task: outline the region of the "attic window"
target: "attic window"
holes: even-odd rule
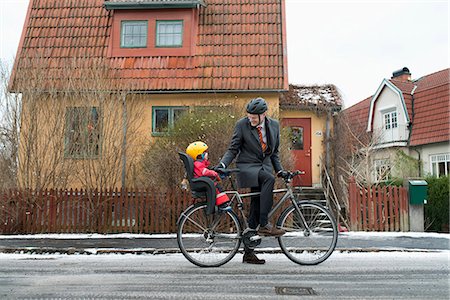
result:
[[[183,20],[173,20],[161,21],[157,20],[156,23],[156,47],[182,47],[183,35]]]
[[[148,22],[146,21],[136,21],[121,21],[121,48],[143,48],[147,46]]]
[[[113,16],[112,33],[110,37],[108,53],[108,57],[179,56],[191,56],[195,55],[196,44],[195,45],[198,28],[198,23],[199,19],[198,10],[192,9],[149,9],[133,10],[120,10],[114,11]]]

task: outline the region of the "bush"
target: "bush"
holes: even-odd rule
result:
[[[169,189],[179,185],[184,176],[184,167],[177,153],[179,151],[184,152],[187,146],[191,143],[199,140],[208,144],[209,158],[211,162],[212,166],[218,163],[221,157],[226,151],[230,143],[235,124],[243,115],[243,108],[227,107],[217,107],[207,108],[197,107],[181,116],[177,121],[175,126],[165,136],[156,138],[154,143],[149,146],[144,155],[141,165],[143,178],[140,185],[146,187],[152,187],[157,186]],[[287,143],[288,139],[283,137],[284,131],[282,132],[280,151],[280,156],[283,163],[287,166],[291,165],[290,160],[290,156]]]
[[[427,177],[426,180],[428,184],[428,188],[427,203],[424,208],[425,220],[425,227],[426,231],[441,232],[449,232],[448,226],[449,224],[449,176],[439,177],[441,178],[431,177]]]

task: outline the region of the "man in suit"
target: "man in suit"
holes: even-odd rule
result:
[[[251,192],[260,192],[260,196],[252,197],[248,222],[251,229],[258,230],[258,235],[269,236],[281,236],[286,232],[273,226],[268,221],[268,216],[273,204],[273,191],[275,179],[273,172],[273,168],[279,177],[287,176],[287,172],[283,170],[279,157],[279,145],[280,139],[279,122],[266,116],[268,107],[266,101],[262,98],[258,97],[250,101],[246,106],[247,117],[240,119],[236,124],[229,148],[221,160],[220,165],[226,168],[236,157],[236,164],[240,171],[238,174],[238,185],[242,188],[251,188]],[[253,250],[244,244],[244,252],[243,263],[264,264],[265,261],[256,257]]]

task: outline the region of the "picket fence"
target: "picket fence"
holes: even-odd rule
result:
[[[354,180],[350,180],[349,187],[349,195],[350,229],[354,231],[409,231],[409,217],[408,213],[409,207],[407,189],[403,187],[391,186],[363,187],[359,187]]]
[[[187,207],[194,202],[189,193],[176,189],[164,192],[155,190],[135,191],[119,190],[94,191],[74,190],[45,190],[41,191],[19,190],[4,191],[0,193],[0,234],[27,234],[50,233],[120,233],[124,232],[135,233],[171,233],[176,232],[176,221],[181,212]]]

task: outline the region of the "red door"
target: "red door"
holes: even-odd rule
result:
[[[282,119],[282,123],[283,127],[289,127],[291,131],[291,144],[290,149],[292,154],[294,158],[295,164],[292,168],[286,167],[286,169],[295,170],[300,170],[305,172],[305,174],[298,177],[294,181],[294,185],[308,186],[312,186],[312,174],[311,170],[312,166],[311,155],[311,118],[290,118],[288,119]]]

